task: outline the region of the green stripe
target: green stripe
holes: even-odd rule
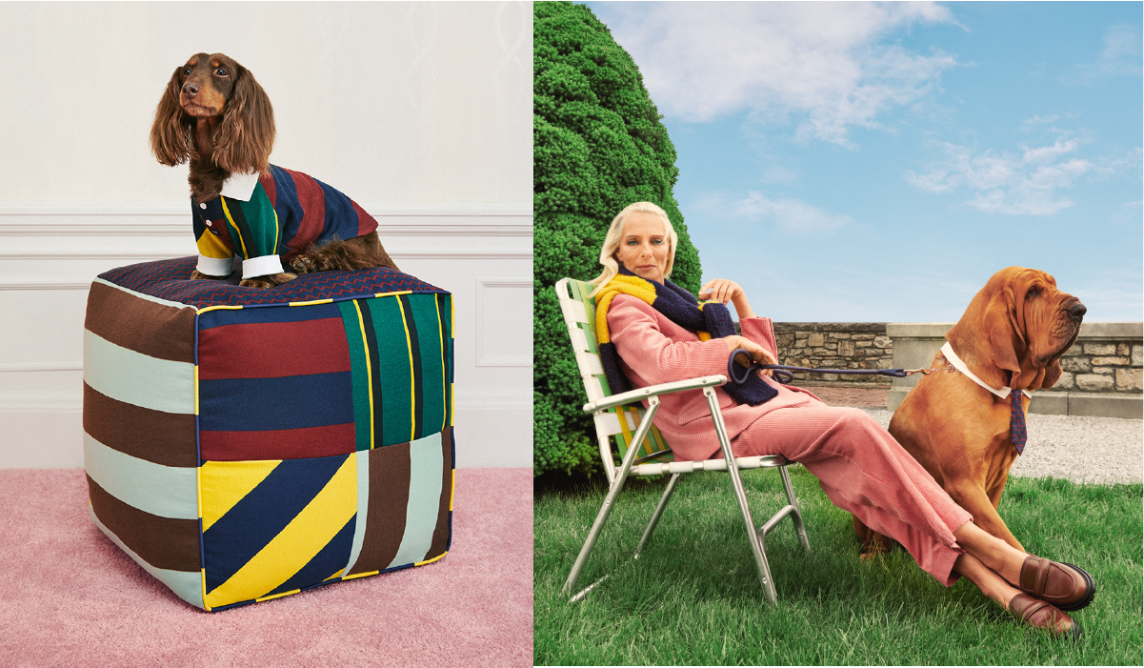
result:
[[[375,389],[374,402],[382,408],[374,414],[383,416],[384,422],[380,431],[382,442],[375,443],[375,448],[410,441],[411,428],[411,392],[413,381],[410,371],[408,340],[399,300],[394,296],[368,300],[372,323],[376,334],[379,386]]]
[[[445,417],[445,403],[448,390],[443,381],[445,375],[442,363],[442,329],[438,318],[436,297],[432,294],[409,295],[409,302],[419,333],[421,374],[422,382],[422,434],[442,429]]]
[[[342,301],[337,304],[343,320],[350,355],[356,442],[356,451],[370,450],[371,434],[371,419],[369,386],[370,378],[367,367],[367,353],[357,309],[354,301]]]

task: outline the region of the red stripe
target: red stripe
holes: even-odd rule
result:
[[[363,236],[376,230],[378,226],[377,221],[355,202],[351,200],[352,206],[357,214],[359,227],[358,232],[358,236]]]
[[[342,319],[327,318],[300,322],[238,324],[222,326],[201,331],[199,335],[199,378],[203,380],[237,378],[272,378],[323,373],[345,372],[350,370],[350,359]]]
[[[296,459],[350,454],[356,450],[355,424],[349,423],[340,425],[284,430],[260,431],[200,431],[200,446],[201,458],[205,461],[234,461]]]
[[[273,208],[276,204],[276,186],[273,175],[268,170],[267,172],[259,175],[259,182],[263,187],[270,202]]]
[[[303,212],[303,216],[298,226],[298,232],[289,242],[291,249],[298,251],[304,251],[311,245],[315,243],[325,228],[325,193],[319,184],[311,177],[303,173],[290,170],[283,170],[294,180],[297,198]]]

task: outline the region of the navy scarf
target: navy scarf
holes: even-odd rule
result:
[[[619,289],[612,291],[638,297],[680,327],[696,333],[705,332],[712,338],[721,338],[737,334],[728,307],[717,302],[699,303],[696,297],[686,290],[666,279],[662,284],[641,279],[621,265],[618,272],[629,279],[610,287]],[[621,371],[620,358],[608,332],[600,330],[600,323],[606,323],[606,310],[611,304],[611,295],[604,300],[600,294],[597,300],[598,305],[602,300],[605,311],[597,313],[597,325],[600,356],[606,377],[613,393],[621,393],[632,389],[631,384]],[[777,391],[753,372],[745,384],[728,383],[722,387],[737,403],[754,406],[764,403],[777,395]],[[628,289],[628,285],[637,285],[637,289]]]

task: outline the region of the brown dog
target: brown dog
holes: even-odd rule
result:
[[[297,273],[382,267],[397,268],[376,235],[377,222],[347,196],[307,175],[268,163],[275,138],[275,123],[270,99],[249,70],[224,54],[199,53],[175,70],[159,102],[151,132],[151,148],[160,164],[174,166],[188,161],[195,237],[201,256],[191,279],[226,279],[231,273],[233,256],[243,260],[243,287],[268,288],[296,278]]]
[[[996,511],[1010,470],[1018,455],[1010,436],[1011,405],[954,368],[947,356],[938,351],[928,373],[908,394],[892,417],[889,432],[973,518],[978,527],[1024,551]],[[945,335],[949,345],[972,374],[994,389],[1031,390],[1050,388],[1062,374],[1059,358],[1075,342],[1086,307],[1075,297],[1057,290],[1055,279],[1043,271],[1011,266],[996,273],[976,295],[957,324]],[[854,518],[854,526],[863,543],[864,556],[885,552],[892,540],[873,531]],[[1022,413],[1027,414],[1030,399],[1022,395]]]

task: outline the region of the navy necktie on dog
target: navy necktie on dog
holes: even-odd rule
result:
[[[1027,432],[1021,397],[1022,392],[1014,390],[1011,394],[1012,413],[1011,414],[1010,435],[1012,443],[1019,455],[1023,453],[1023,449],[1027,440]]]

